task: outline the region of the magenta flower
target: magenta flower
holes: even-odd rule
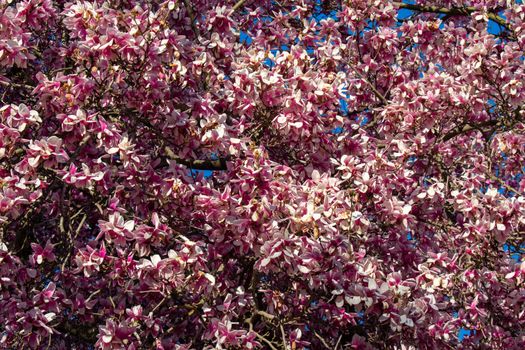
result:
[[[33,253],[31,259],[32,264],[36,264],[40,265],[41,264],[45,261],[52,262],[55,260],[55,255],[53,252],[54,245],[48,242],[43,248],[40,244],[32,243],[31,245],[31,249],[32,247]]]

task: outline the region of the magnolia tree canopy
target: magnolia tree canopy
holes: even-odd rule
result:
[[[520,1],[486,0],[397,2],[372,0],[319,1],[111,0],[102,1],[0,0],[0,347],[8,349],[439,349],[522,349],[525,344],[525,263],[521,262],[525,237],[525,63],[525,7]]]

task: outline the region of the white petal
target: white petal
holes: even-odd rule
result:
[[[102,340],[104,344],[105,343],[107,344],[111,342],[113,337],[111,336],[113,335],[106,335],[102,336]]]
[[[215,285],[216,280],[214,276],[210,274],[206,273],[204,276],[210,281],[212,285]]]
[[[303,273],[305,273],[305,274],[310,272],[311,270],[307,267],[302,265],[298,265],[298,270]]]
[[[150,259],[153,265],[154,266],[156,267],[161,260],[161,257],[157,254],[152,256],[151,257]]]
[[[132,231],[134,228],[134,224],[135,224],[133,220],[131,220],[127,221],[124,225],[124,228],[129,231]]]
[[[261,261],[261,265],[259,266],[263,267],[267,266],[270,262],[270,259],[269,258],[265,258]]]
[[[55,318],[56,314],[53,312],[48,312],[50,313],[46,313],[44,316],[48,322],[53,320]]]

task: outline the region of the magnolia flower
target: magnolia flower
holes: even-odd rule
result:
[[[53,254],[53,251],[54,245],[48,242],[44,248],[40,245],[35,243],[31,243],[31,247],[33,250],[33,255],[31,256],[31,260],[33,264],[38,264],[38,265],[42,264],[45,260],[51,262],[55,260],[55,254]]]

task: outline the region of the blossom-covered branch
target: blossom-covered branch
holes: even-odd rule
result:
[[[243,1],[109,0],[0,0],[0,349],[176,349],[338,349],[522,349],[525,335],[525,262],[525,82],[525,4],[495,0],[401,2],[358,0]]]

